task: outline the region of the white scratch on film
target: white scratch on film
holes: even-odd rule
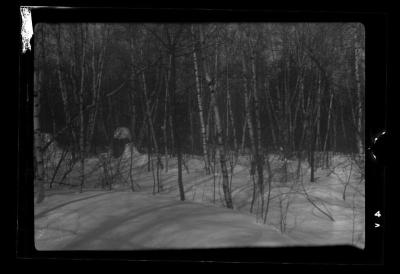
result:
[[[30,39],[32,38],[33,32],[31,13],[30,9],[27,7],[21,7],[20,10],[22,21],[21,33],[22,39],[22,51],[24,54],[27,50],[31,50]]]

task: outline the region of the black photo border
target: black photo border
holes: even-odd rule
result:
[[[284,10],[276,11],[264,10],[213,8],[209,9],[153,8],[139,8],[123,6],[90,7],[86,5],[65,8],[46,6],[41,7],[28,3],[19,2],[15,10],[19,21],[16,27],[18,68],[18,148],[17,215],[16,240],[17,258],[46,259],[132,260],[139,261],[197,262],[201,261],[214,262],[262,262],[278,264],[286,263],[293,264],[333,264],[356,265],[382,265],[384,261],[384,250],[387,239],[385,221],[389,210],[386,206],[385,172],[386,167],[372,158],[367,149],[366,158],[366,241],[364,250],[349,246],[329,246],[273,248],[232,248],[185,250],[115,251],[37,251],[34,246],[33,160],[33,109],[32,98],[34,37],[31,41],[32,50],[22,55],[21,51],[19,6],[31,7],[33,25],[38,23],[107,22],[172,22],[178,23],[189,22],[360,22],[364,25],[366,33],[366,90],[365,103],[366,107],[365,144],[366,149],[372,146],[377,135],[388,128],[387,106],[388,80],[388,36],[388,14],[384,11],[320,11]],[[378,220],[374,213],[379,210],[382,215]],[[375,223],[379,223],[380,227],[375,229]]]

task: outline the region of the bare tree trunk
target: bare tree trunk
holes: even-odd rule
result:
[[[223,130],[220,116],[216,98],[216,83],[217,79],[211,79],[211,78],[208,72],[207,65],[206,61],[203,60],[202,64],[204,73],[210,92],[210,107],[209,111],[213,113],[215,125],[217,141],[218,143],[216,146],[218,150],[220,159],[220,164],[222,176],[222,186],[224,194],[224,198],[227,208],[233,209],[233,204],[230,190],[229,185],[229,176],[227,167],[226,162],[226,154],[225,147],[223,139]],[[200,43],[203,44],[204,42],[204,35],[200,26]],[[217,57],[218,52],[216,47],[215,55],[216,64],[217,68]],[[213,172],[215,172],[215,168]]]
[[[179,133],[175,129],[175,133],[174,136],[176,140],[176,151],[177,155],[178,171],[178,184],[180,196],[180,200],[183,201],[185,200],[184,187],[183,188],[182,169],[182,156],[180,140]],[[176,129],[176,127],[177,121],[175,120],[174,124]]]
[[[315,119],[314,117],[310,117],[311,121],[310,122],[310,141],[309,148],[310,146],[309,155],[311,169],[310,172],[310,180],[311,182],[315,182],[315,168],[316,170],[315,161],[315,152],[318,138],[319,130],[320,116],[319,118],[320,106],[321,82],[320,71],[318,74],[319,75],[317,81],[317,94],[316,103],[314,100],[313,108],[313,112],[311,113],[315,114]]]
[[[356,138],[358,151],[359,154],[364,154],[364,150],[362,136],[362,102],[362,93],[361,86],[360,71],[361,47],[359,42],[358,41],[357,36],[355,39],[354,49],[355,61],[355,71],[356,85],[357,91],[356,96],[357,108],[356,112],[357,120],[356,126],[357,126]]]
[[[329,164],[329,154],[327,150],[328,136],[329,138],[331,125],[332,107],[334,93],[333,90],[331,90],[330,101],[329,100],[328,116],[326,133],[324,142],[323,147],[324,152],[325,150],[326,156],[326,168],[328,168]]]
[[[130,41],[130,45],[131,53],[130,51],[131,65],[131,73],[130,77],[131,89],[129,93],[129,98],[130,102],[129,104],[131,115],[131,130],[130,151],[130,166],[129,175],[131,186],[131,190],[135,192],[134,182],[132,174],[133,168],[133,153],[134,145],[136,146],[138,145],[137,141],[136,128],[136,117],[135,96],[134,89],[135,83],[134,58],[132,50],[133,48],[133,42],[131,37]]]
[[[87,31],[87,29],[84,31],[83,26],[81,26],[81,40],[82,44],[81,51],[82,49],[81,62],[81,76],[80,80],[79,103],[79,108],[80,124],[80,128],[79,145],[80,149],[81,171],[81,176],[80,191],[82,192],[85,179],[84,168],[85,149],[84,136],[85,132],[84,127],[84,90],[85,70],[85,66],[86,46],[85,48],[87,34],[85,31]],[[87,28],[87,25],[85,27]]]
[[[250,109],[250,102],[251,96],[249,93],[247,85],[247,78],[246,80],[247,71],[245,63],[244,54],[243,57],[242,62],[243,68],[243,77],[244,93],[246,122],[249,132],[250,139],[251,145],[251,152],[253,156],[255,154],[257,149],[256,146],[255,136],[253,126],[252,119],[252,115]]]
[[[300,74],[298,77],[298,81],[296,87],[298,90],[298,97],[293,120],[294,125],[293,130],[293,134],[295,134],[298,127],[298,123],[297,121],[300,110],[301,104],[304,97],[304,93],[303,95],[304,89],[304,67],[302,67]],[[293,147],[295,150],[299,150],[299,146],[296,147],[295,141],[293,139]]]
[[[273,147],[276,147],[277,143],[274,126],[274,116],[273,112],[274,110],[272,102],[272,99],[270,94],[269,79],[267,78],[265,82],[265,88],[267,104],[267,108],[269,119],[272,139],[273,145]]]
[[[172,155],[174,155],[176,151],[174,151],[176,141],[175,143],[174,130],[173,113],[172,115],[170,110],[168,116],[170,129],[171,141],[171,151],[173,152]]]
[[[132,174],[133,168],[133,155],[134,145],[135,143],[135,146],[137,141],[135,132],[136,124],[136,115],[135,102],[133,88],[134,87],[133,74],[131,74],[131,86],[132,90],[128,93],[129,95],[129,99],[130,103],[129,104],[131,115],[131,127],[130,134],[131,132],[130,147],[130,164],[129,175],[131,186],[132,191],[135,191],[133,178]]]
[[[303,120],[301,136],[299,142],[300,151],[301,150],[306,150],[309,154],[309,145],[307,148],[304,144],[309,135],[309,129],[311,108],[311,104],[310,95],[308,95],[307,100],[307,102],[304,96],[304,86],[303,82],[300,83],[301,95],[301,106],[302,120]],[[301,151],[299,155],[301,156]]]
[[[242,133],[241,146],[241,153],[245,152],[244,151],[245,145],[246,133],[247,125],[247,121],[246,117],[244,117],[244,121],[242,129]]]
[[[190,128],[190,132],[191,154],[194,154],[195,151],[194,146],[194,126],[193,117],[192,108],[191,97],[191,93],[189,92],[187,93],[188,97],[187,99],[188,105],[187,103],[189,118]]]
[[[150,172],[151,170],[151,156],[152,152],[151,145],[150,135],[151,135],[148,123],[147,122],[145,128],[146,126],[147,135],[148,137],[146,138],[147,150],[148,161],[147,164],[147,171]],[[147,117],[147,114],[144,115]]]
[[[35,180],[37,184],[38,188],[36,199],[36,203],[40,203],[44,200],[45,196],[44,175],[44,167],[42,149],[42,139],[41,132],[39,114],[40,116],[40,96],[41,82],[42,78],[40,70],[37,64],[34,73],[34,89],[33,100],[34,98],[33,107],[33,116],[34,138],[34,154],[36,162],[35,175]],[[36,63],[38,62],[37,58],[35,58]]]
[[[341,108],[340,122],[342,130],[343,138],[347,140],[347,135],[344,119],[345,119],[344,104],[342,101]]]
[[[320,132],[321,106],[321,98],[322,94],[321,83],[321,72],[319,72],[318,75],[318,87],[317,98],[317,102],[316,109],[317,107],[316,122],[316,139],[315,143],[316,149],[318,152],[320,149],[320,142],[321,144]]]
[[[264,207],[264,176],[263,171],[264,161],[264,157],[262,153],[262,139],[260,112],[260,105],[258,97],[258,92],[256,78],[255,55],[254,49],[251,41],[249,41],[251,54],[250,58],[251,60],[251,66],[252,82],[254,99],[255,107],[255,113],[257,136],[257,146],[255,155],[256,159],[257,170],[258,178],[258,182],[260,193],[259,193],[261,201],[261,214],[263,213]]]
[[[63,56],[61,42],[61,27],[59,24],[57,31],[56,40],[57,44],[56,49],[57,47],[57,54],[55,55],[56,59],[56,67],[58,79],[59,88],[61,93],[61,98],[62,98],[64,114],[65,114],[66,125],[69,129],[71,133],[73,148],[77,148],[75,146],[77,142],[77,138],[72,123],[70,111],[69,102],[70,98],[68,96],[66,85],[63,76],[62,68],[61,64],[62,56]]]
[[[209,146],[211,143],[211,135],[212,127],[211,129],[212,112],[212,108],[210,103],[209,101],[207,115],[206,133],[206,143],[209,144],[207,148],[207,151],[211,150],[210,146]],[[209,154],[209,162],[211,161],[210,157],[211,157]],[[211,170],[211,165],[210,168]]]
[[[194,69],[196,84],[197,97],[198,105],[198,110],[200,121],[200,125],[203,154],[205,165],[205,169],[207,174],[209,174],[210,170],[210,166],[207,146],[206,136],[206,132],[204,120],[203,110],[203,106],[201,94],[200,83],[200,79],[199,72],[196,49],[197,39],[196,40],[193,24],[191,27],[193,46],[193,57]]]
[[[315,135],[316,137],[315,129],[313,128],[311,128],[310,149],[310,168],[311,166],[310,175],[310,182],[315,182],[315,146],[316,140]]]
[[[215,90],[215,86],[212,81],[210,77],[206,73],[207,80],[211,94],[211,107],[213,108],[215,123],[217,131],[218,150],[220,158],[220,162],[222,175],[222,180],[223,178],[222,184],[224,195],[225,200],[227,208],[233,209],[233,204],[231,194],[229,188],[229,178],[228,171],[226,163],[226,154],[223,139],[223,134],[220,116],[216,100]]]
[[[180,132],[178,132],[178,118],[177,113],[178,115],[176,104],[177,104],[176,95],[176,43],[180,34],[181,29],[175,35],[174,41],[169,41],[169,53],[171,68],[171,78],[169,84],[169,89],[171,93],[171,105],[172,111],[171,115],[173,116],[170,121],[173,125],[173,141],[175,138],[175,149],[177,154],[178,164],[178,185],[180,197],[180,200],[183,201],[185,200],[185,195],[182,177],[182,157],[180,136]]]
[[[136,143],[136,146],[138,141],[137,139],[137,135],[135,131],[136,129],[136,116],[135,95],[134,89],[135,85],[135,78],[136,74],[134,66],[135,65],[134,48],[134,37],[132,33],[131,33],[129,41],[130,48],[129,46],[130,52],[130,61],[131,73],[130,77],[131,89],[133,89],[129,93],[130,102],[131,116],[132,114],[131,129],[132,143]]]
[[[283,84],[284,84],[283,89],[284,95],[283,106],[284,104],[283,111],[283,118],[285,126],[284,135],[284,156],[286,157],[288,153],[292,148],[291,146],[293,142],[292,141],[293,137],[292,126],[292,117],[290,99],[289,89],[290,85],[289,81],[290,77],[289,72],[290,74],[290,70],[288,62],[288,56],[289,52],[285,50],[285,56],[283,62],[283,69],[284,73]],[[285,166],[285,173],[286,171],[286,164]]]
[[[256,162],[258,158],[257,151],[256,141],[255,136],[252,119],[252,114],[250,108],[250,100],[251,96],[249,93],[247,85],[247,70],[245,60],[245,56],[243,52],[242,59],[242,63],[243,83],[244,91],[245,106],[245,110],[247,123],[246,123],[248,127],[251,146],[251,154],[250,173],[252,177],[257,164]],[[258,184],[254,184],[253,188],[261,186]],[[254,204],[254,200],[255,196],[253,198],[252,204]],[[253,190],[254,194],[256,191]]]
[[[236,157],[237,159],[238,149],[238,143],[236,129],[234,121],[235,120],[234,117],[232,109],[232,102],[229,85],[229,84],[228,63],[227,61],[227,81],[226,85],[227,91],[227,108],[228,108],[227,112],[227,116],[229,116],[230,120],[227,119],[227,131],[226,135],[228,136],[228,128],[229,122],[230,122],[232,130],[234,144],[234,148]]]
[[[87,141],[86,147],[89,152],[92,148],[92,144],[93,138],[96,122],[97,116],[100,97],[100,91],[103,73],[104,63],[104,57],[107,45],[107,42],[104,40],[108,40],[108,29],[106,29],[106,37],[102,37],[103,41],[102,47],[98,56],[97,63],[95,60],[95,30],[93,30],[92,53],[92,61],[91,65],[92,71],[92,105],[94,105],[94,109],[89,114],[88,126]]]
[[[271,167],[268,156],[267,154],[266,164],[268,173],[268,178],[267,183],[268,181],[268,187],[267,200],[266,207],[264,213],[264,218],[263,220],[264,224],[265,224],[267,220],[267,216],[269,211],[270,200],[272,184],[273,175]]]
[[[168,105],[169,100],[168,99],[168,85],[170,76],[169,69],[167,75],[165,79],[166,86],[165,91],[165,100],[164,111],[163,130],[164,147],[165,167],[165,172],[168,172],[168,147],[167,128],[167,120],[169,116]]]
[[[146,112],[149,130],[150,134],[151,134],[154,147],[157,160],[157,184],[158,188],[162,190],[163,187],[159,179],[158,173],[161,162],[161,157],[160,159],[158,144],[156,138],[154,127],[151,114],[150,104],[149,99],[147,93],[147,88],[145,74],[143,70],[142,74],[143,88],[145,102]]]
[[[337,142],[338,122],[338,114],[335,113],[332,118],[333,118],[333,122],[332,126],[333,132],[333,138],[331,139],[332,149],[334,153],[337,152]]]
[[[64,149],[61,155],[60,159],[59,159],[52,176],[50,181],[49,184],[49,188],[51,189],[54,182],[56,176],[60,167],[62,162],[63,162],[65,158],[68,153],[68,147]]]

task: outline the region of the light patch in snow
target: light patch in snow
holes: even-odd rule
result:
[[[91,240],[90,248],[106,248],[103,238],[108,238],[109,249],[116,249],[172,247],[185,247],[196,245],[207,247],[218,242],[220,246],[226,244],[240,245],[245,243],[251,246],[264,245],[274,245],[275,238],[258,239],[253,241],[244,227],[252,231],[253,225],[274,231],[285,238],[294,239],[298,245],[309,245],[348,244],[364,248],[365,208],[364,181],[356,164],[351,165],[350,157],[342,155],[332,155],[331,169],[316,169],[316,183],[309,183],[309,165],[305,162],[301,163],[301,178],[296,178],[295,173],[298,161],[287,161],[289,180],[282,182],[284,161],[280,160],[278,156],[270,156],[272,170],[274,174],[271,189],[267,225],[257,224],[255,215],[259,212],[260,205],[259,198],[255,201],[253,213],[249,214],[253,191],[253,183],[249,173],[248,156],[239,156],[231,181],[231,187],[235,213],[240,214],[242,222],[235,221],[232,230],[228,229],[232,225],[224,216],[235,219],[230,215],[220,215],[218,210],[225,210],[222,187],[222,179],[218,167],[215,174],[205,174],[203,157],[187,155],[183,157],[188,169],[184,168],[182,173],[186,200],[182,209],[173,202],[179,203],[179,191],[177,183],[177,158],[168,158],[168,170],[162,169],[159,174],[164,191],[152,195],[154,183],[153,173],[147,170],[148,156],[139,153],[133,146],[132,159],[131,150],[128,143],[121,158],[112,160],[112,165],[115,169],[119,160],[119,167],[122,178],[114,183],[112,189],[119,192],[92,192],[88,190],[90,185],[99,183],[99,177],[102,173],[101,169],[95,170],[96,160],[86,159],[88,173],[85,192],[81,194],[71,193],[67,195],[51,194],[55,191],[48,192],[44,205],[39,205],[41,213],[37,213],[37,219],[50,225],[54,230],[54,221],[63,216],[50,218],[42,207],[55,208],[53,213],[81,205],[74,211],[79,212],[79,237],[90,237],[85,227],[99,228],[103,225],[101,219],[113,232]],[[225,225],[225,231],[229,231],[227,238],[218,232],[210,233],[208,225],[213,226],[214,217],[220,221],[219,230]],[[132,161],[132,178],[137,185],[134,189],[140,193],[132,194],[129,183],[131,159]],[[210,209],[207,219],[202,219],[199,208],[190,206],[205,206]],[[70,177],[78,186],[79,180],[79,169],[75,168]],[[128,225],[144,230],[134,235],[126,232]],[[150,198],[155,207],[151,214],[145,213],[147,208],[152,208],[144,197]],[[46,233],[39,226],[37,235],[39,244]],[[189,225],[190,234],[185,234],[185,224],[198,223],[198,228]],[[229,238],[231,232],[239,238],[232,243]],[[164,210],[161,205],[170,204],[174,210]],[[65,247],[79,249],[81,244],[69,245]],[[120,217],[125,215],[128,219],[119,224]],[[53,248],[45,241],[40,246]],[[140,215],[136,218],[131,215],[135,212]],[[347,183],[345,199],[342,197]],[[127,196],[114,194],[126,192]],[[70,227],[69,230],[76,231],[77,227]],[[308,200],[305,191],[315,206]],[[239,226],[245,230],[235,230]],[[64,248],[61,244],[54,248]],[[264,198],[267,199],[267,187]],[[333,222],[326,214],[334,218]],[[186,241],[184,235],[190,235]],[[160,227],[155,220],[160,220]],[[152,162],[157,161],[153,155]],[[199,235],[206,237],[200,240]],[[131,199],[136,202],[132,206]],[[209,234],[204,236],[203,230]],[[73,234],[66,234],[73,238]],[[49,220],[43,219],[46,215]],[[156,235],[154,240],[151,235]],[[78,218],[74,216],[70,220]],[[214,238],[223,239],[219,241]]]
[[[91,195],[85,194],[68,195],[68,198],[55,195],[47,199],[48,205],[39,206],[36,210],[35,233],[35,245],[38,250],[115,250],[122,249],[129,250],[153,248],[198,248],[223,247],[274,246],[280,246],[295,245],[297,242],[269,227],[255,223],[252,216],[223,208],[173,200],[162,197],[155,197],[141,193],[123,192],[92,192]],[[56,201],[62,200],[61,205]]]

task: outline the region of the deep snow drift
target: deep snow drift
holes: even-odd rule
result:
[[[197,248],[255,246],[284,246],[297,244],[296,242],[272,228],[257,224],[252,216],[223,208],[191,202],[183,202],[163,197],[154,197],[148,194],[128,192],[124,191],[98,192],[91,191],[83,194],[60,194],[49,197],[46,203],[37,207],[35,214],[35,223],[36,249],[41,250],[125,250],[153,248]]]
[[[294,176],[299,161],[286,161],[287,176],[283,176],[282,168],[285,161],[275,155],[269,155],[273,174],[267,223],[263,224],[256,216],[259,209],[259,201],[254,206],[253,214],[249,213],[253,189],[253,185],[249,172],[249,160],[247,156],[240,156],[233,170],[231,185],[234,206],[234,210],[224,209],[221,176],[217,168],[215,174],[205,174],[203,158],[186,155],[183,177],[186,201],[180,202],[177,181],[177,165],[175,157],[168,160],[168,170],[160,170],[160,179],[164,190],[153,195],[154,173],[147,170],[148,156],[140,154],[133,148],[132,163],[128,144],[122,157],[112,161],[113,170],[119,169],[119,176],[112,185],[112,190],[103,189],[104,173],[99,159],[95,157],[85,159],[85,188],[83,193],[79,193],[79,163],[75,164],[65,181],[70,188],[55,183],[53,189],[46,192],[47,197],[43,203],[35,206],[35,243],[39,250],[97,249],[102,250],[159,248],[184,248],[258,246],[315,245],[349,244],[363,248],[365,227],[364,216],[365,199],[364,192],[364,181],[360,167],[351,157],[343,155],[333,155],[329,169],[319,168],[316,172],[316,182],[309,183],[309,165],[302,161],[300,176]],[[60,180],[66,167],[61,166],[55,180]],[[47,167],[49,175],[54,171],[54,164]],[[131,178],[134,182],[135,192],[131,190]]]

